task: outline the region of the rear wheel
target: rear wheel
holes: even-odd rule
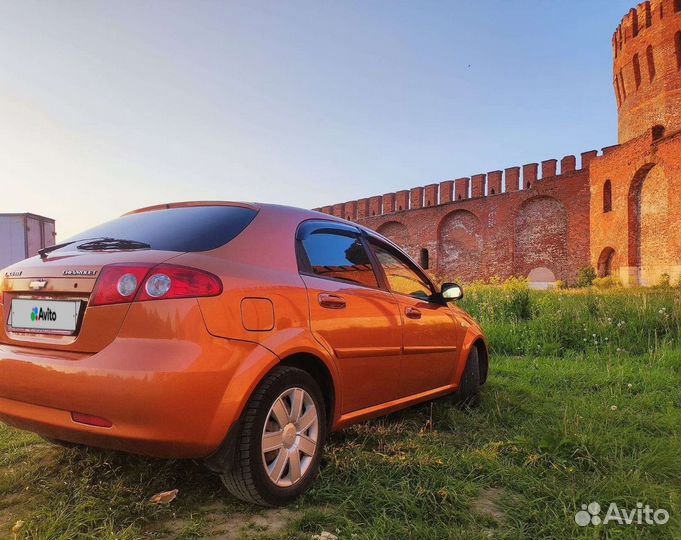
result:
[[[470,351],[464,371],[462,375],[459,387],[452,397],[459,408],[471,408],[476,407],[481,403],[480,386],[480,376],[479,355],[477,347],[473,346]]]
[[[249,401],[244,414],[233,461],[227,469],[219,473],[224,484],[231,493],[242,500],[266,506],[279,506],[289,503],[305,491],[313,481],[318,471],[327,431],[324,401],[318,383],[306,372],[297,368],[280,366],[273,369],[260,384]]]

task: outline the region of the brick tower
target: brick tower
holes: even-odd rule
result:
[[[623,144],[647,132],[654,126],[662,126],[666,132],[676,131],[681,128],[681,76],[679,71],[681,34],[681,0],[654,0],[645,2],[630,10],[612,35],[612,44],[614,60],[613,83],[618,109],[618,143]]]
[[[612,42],[614,60],[613,83],[618,112],[618,146],[609,149],[592,163],[590,174],[591,190],[590,226],[591,232],[591,262],[601,276],[613,274],[629,285],[655,285],[667,274],[673,282],[679,281],[681,271],[681,0],[652,0],[631,9],[614,32]]]

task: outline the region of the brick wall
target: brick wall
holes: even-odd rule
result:
[[[418,260],[421,249],[428,249],[430,270],[448,279],[458,279],[464,282],[489,279],[493,277],[526,276],[534,268],[547,268],[559,279],[573,281],[579,268],[587,264],[589,259],[589,187],[588,168],[575,169],[575,156],[567,156],[560,161],[566,168],[565,174],[557,174],[558,160],[542,161],[542,176],[538,176],[538,164],[525,165],[521,176],[519,166],[487,173],[412,189],[408,192],[398,192],[399,204],[392,204],[393,194],[370,198],[369,201],[382,201],[383,205],[363,216],[358,216],[356,221],[385,235],[406,249],[411,256]],[[590,151],[583,154],[584,163],[588,163],[596,152]],[[321,209],[334,211],[340,204]],[[344,204],[345,208],[357,204],[352,201]],[[517,187],[522,180],[523,190]]]
[[[610,273],[620,278],[624,284],[656,285],[662,273],[669,274],[673,283],[681,279],[681,130],[664,138],[653,141],[650,133],[632,140],[595,159],[591,165],[590,184],[591,196],[590,225],[591,233],[590,262],[602,274],[606,273],[605,262],[610,255]],[[609,212],[604,205],[605,184],[609,181],[612,203]]]

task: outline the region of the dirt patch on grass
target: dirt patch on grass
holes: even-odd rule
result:
[[[11,531],[16,522],[24,518],[27,510],[33,501],[22,494],[3,495],[0,504],[0,538],[12,538]]]
[[[207,506],[201,507],[196,514],[183,518],[177,518],[163,523],[160,528],[163,535],[169,538],[181,537],[191,531],[198,526],[202,532],[201,537],[216,539],[235,539],[247,536],[251,538],[261,536],[267,538],[274,537],[285,531],[291,522],[301,516],[302,512],[285,508],[263,509],[251,514],[240,512],[235,512],[223,504],[217,502]]]
[[[472,503],[471,508],[475,513],[493,518],[497,523],[502,524],[506,521],[507,515],[500,505],[501,500],[509,497],[508,492],[501,488],[492,487],[481,490],[476,500]]]

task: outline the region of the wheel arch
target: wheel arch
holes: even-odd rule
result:
[[[295,367],[303,370],[310,374],[320,385],[327,410],[326,415],[328,430],[332,430],[337,413],[336,408],[337,384],[333,373],[323,358],[306,348],[302,350],[291,350],[288,354],[276,355],[265,347],[258,345],[255,350],[265,357],[253,362],[252,368],[245,377],[249,382],[248,386],[244,385],[238,390],[239,396],[233,395],[230,410],[231,421],[223,422],[221,416],[216,416],[221,430],[226,425],[221,433],[222,439],[216,450],[204,459],[204,464],[212,471],[222,471],[231,464],[236,450],[235,446],[241,430],[242,416],[248,401],[266,376],[275,368],[279,366]],[[231,394],[229,385],[225,395]],[[233,389],[239,389],[241,385],[237,385]]]
[[[454,375],[454,384],[459,384],[464,371],[470,353],[473,348],[477,349],[480,374],[480,383],[483,385],[487,378],[489,367],[489,347],[485,337],[478,325],[471,320],[462,343],[459,363]]]
[[[336,394],[336,390],[333,377],[326,364],[322,359],[315,355],[307,352],[301,352],[292,354],[284,358],[276,365],[294,367],[303,370],[310,374],[320,386],[325,403],[327,424],[330,430],[335,416]]]

